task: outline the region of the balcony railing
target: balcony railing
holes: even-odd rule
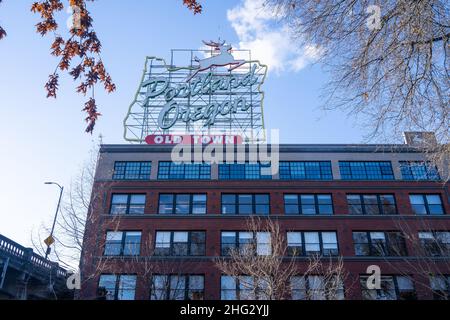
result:
[[[34,272],[45,274],[49,274],[52,270],[57,277],[61,277],[65,278],[67,275],[67,271],[59,266],[55,263],[53,263],[39,255],[34,253],[32,249],[26,248],[6,237],[0,234],[0,256],[5,256],[20,263],[24,265],[27,263],[31,264]]]

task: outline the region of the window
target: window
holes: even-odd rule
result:
[[[291,162],[282,161],[280,164],[280,179],[285,180],[333,180],[331,165],[331,161],[319,161],[301,162],[297,161],[295,162]]]
[[[104,254],[106,256],[135,256],[140,254],[141,232],[129,231],[117,231],[112,232],[106,232],[106,240]]]
[[[440,195],[434,194],[414,194],[409,196],[413,212],[418,215],[435,215],[444,214],[444,211]]]
[[[440,275],[436,276],[430,276],[430,286],[433,292],[433,299],[436,300],[450,300],[450,275]]]
[[[392,168],[391,162],[387,161],[371,162],[347,161],[339,161],[340,171],[341,175],[341,179],[346,180],[394,180],[394,176]]]
[[[271,163],[237,163],[229,164],[225,163],[223,164],[219,164],[219,179],[222,180],[268,180],[272,179],[271,170]]]
[[[364,300],[416,300],[416,294],[413,282],[411,278],[407,276],[381,276],[381,289],[368,289],[367,286],[369,280],[368,276],[360,276],[360,282],[362,290],[362,296]]]
[[[159,194],[159,214],[206,214],[206,204],[207,198],[206,194]]]
[[[425,255],[430,256],[450,256],[450,232],[419,232],[419,239],[423,250]]]
[[[330,194],[285,194],[284,196],[285,214],[291,215],[300,214],[308,215],[323,214],[333,214],[333,210],[332,197]]]
[[[330,279],[326,281],[323,276],[315,275],[311,275],[307,276],[296,276],[292,277],[290,281],[291,289],[291,300],[344,300],[344,287],[341,279]]]
[[[336,232],[331,232],[327,231],[321,232],[301,232],[293,231],[291,232],[287,232],[287,240],[288,244],[287,250],[289,255],[293,256],[318,255],[338,255],[338,245]]]
[[[221,278],[221,300],[267,300],[269,299],[266,288],[268,283],[266,279],[261,279],[257,281],[252,277],[243,275],[235,277],[222,275]]]
[[[403,179],[406,180],[440,180],[439,172],[436,167],[432,165],[428,162],[420,161],[400,161],[400,167]]]
[[[98,288],[99,286],[99,291],[103,291],[106,295],[106,300],[134,300],[135,298],[136,279],[136,275],[109,275],[104,274],[100,276]]]
[[[121,162],[115,162],[113,178],[115,180],[150,180],[151,166],[151,162],[125,162],[119,161]]]
[[[150,300],[204,300],[204,275],[154,275],[151,280]]]
[[[205,246],[206,234],[202,231],[157,231],[156,234],[155,251],[155,255],[160,256],[205,256]]]
[[[116,215],[129,214],[144,214],[146,198],[146,196],[142,194],[112,194],[112,201],[111,205],[110,214]]]
[[[209,163],[179,163],[164,161],[159,161],[158,179],[163,180],[211,180],[211,167]]]
[[[397,214],[396,204],[394,195],[384,194],[347,194],[347,201],[349,208],[349,213],[357,215],[376,215],[383,214],[388,215],[393,214]]]
[[[222,194],[222,214],[230,214],[234,215],[237,214],[244,215],[255,214],[268,215],[270,212],[269,194]]]
[[[353,238],[356,256],[406,256],[407,254],[404,236],[401,232],[389,232],[377,231],[367,232],[353,232]]]
[[[232,250],[238,250],[243,255],[251,254],[252,255],[271,255],[271,238],[269,232],[255,232],[257,233],[249,232],[226,231],[221,233],[221,250],[223,257],[231,254]]]

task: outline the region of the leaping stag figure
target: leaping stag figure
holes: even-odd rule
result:
[[[207,42],[203,41],[204,44],[213,48],[217,51],[220,51],[220,54],[213,56],[208,58],[202,59],[195,57],[194,60],[199,63],[198,69],[187,79],[187,83],[196,75],[200,72],[209,69],[213,67],[217,67],[230,66],[229,71],[231,71],[243,65],[247,61],[243,60],[236,60],[230,52],[233,47],[229,44],[225,44],[225,40],[220,43],[212,41]]]

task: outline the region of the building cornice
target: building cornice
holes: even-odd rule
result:
[[[282,153],[420,153],[424,151],[422,149],[404,144],[279,144],[279,151]],[[100,150],[101,153],[168,153],[173,149],[173,145],[164,145],[124,144],[102,144]],[[269,151],[272,149],[272,145],[267,145]],[[245,144],[246,150],[248,150],[249,146]],[[265,147],[266,145],[260,145]]]

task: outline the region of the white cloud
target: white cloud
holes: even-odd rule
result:
[[[264,6],[264,0],[243,0],[243,3],[227,11],[227,17],[239,38],[239,44],[237,49],[250,49],[252,53],[252,58],[257,59],[269,66],[269,70],[273,71],[277,74],[284,71],[292,71],[297,72],[319,57],[319,50],[312,45],[301,47],[291,39],[287,26],[279,21],[273,10]]]

